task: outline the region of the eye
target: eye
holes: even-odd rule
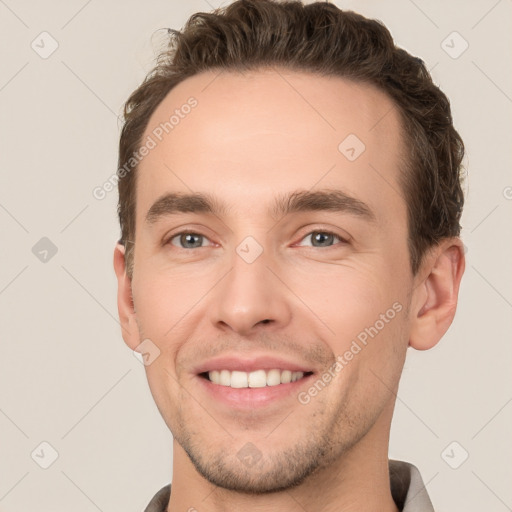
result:
[[[329,247],[336,245],[336,241],[343,243],[348,243],[348,242],[333,232],[318,230],[317,231],[313,231],[304,237],[298,245],[301,246],[308,246],[320,248],[325,247]],[[209,245],[207,236],[192,232],[182,232],[176,234],[169,238],[166,244],[170,244],[179,248],[186,249],[192,249],[204,247]],[[303,241],[307,240],[311,239],[311,244],[304,244]]]
[[[336,240],[343,243],[347,243],[346,241],[336,234],[332,232],[328,231],[323,231],[320,230],[311,232],[307,235],[301,240],[307,240],[309,237],[311,240],[311,247],[331,247]],[[297,245],[305,245],[300,243]]]
[[[187,249],[192,249],[206,246],[208,243],[204,244],[203,242],[207,242],[208,240],[206,237],[200,234],[192,232],[182,232],[172,236],[167,242],[171,244],[180,248]]]

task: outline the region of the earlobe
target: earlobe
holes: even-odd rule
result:
[[[125,247],[121,244],[117,242],[114,252],[113,262],[118,284],[117,300],[119,317],[123,338],[126,344],[133,350],[139,345],[139,338],[133,301],[131,281],[126,272],[125,251]]]
[[[465,261],[463,245],[459,238],[451,238],[440,242],[425,259],[424,265],[418,274],[421,278],[419,283],[416,283],[413,299],[414,310],[411,311],[414,316],[411,321],[411,327],[409,345],[418,350],[426,350],[435,346],[446,332],[453,321],[457,305],[460,282],[465,269]]]

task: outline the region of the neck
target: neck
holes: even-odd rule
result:
[[[242,494],[217,487],[204,479],[195,469],[187,455],[179,444],[174,441],[172,490],[168,508],[169,512],[181,510],[197,510],[203,512],[236,512],[240,510],[259,512],[278,510],[284,512],[294,512],[298,510],[314,510],[318,512],[373,512],[377,510],[384,512],[399,512],[391,496],[388,460],[389,428],[393,410],[383,412],[370,431],[354,446],[333,464],[317,471],[299,486],[270,494],[254,495]]]

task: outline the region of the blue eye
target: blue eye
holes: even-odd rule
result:
[[[305,236],[302,240],[305,240],[311,237],[312,247],[329,247],[334,245],[336,239],[341,242],[347,242],[334,233],[327,231],[318,231],[314,231]]]
[[[208,239],[202,235],[196,233],[190,232],[183,232],[175,235],[167,242],[184,249],[191,249],[200,247],[204,247],[203,242]],[[179,245],[172,241],[178,238]]]
[[[348,242],[333,232],[319,230],[317,231],[313,231],[304,237],[298,245],[318,248],[331,247],[338,242],[346,243]],[[203,235],[192,232],[181,232],[172,236],[166,243],[182,249],[194,249],[204,247],[209,245],[209,239]],[[309,239],[311,239],[311,244],[304,244],[303,241]]]

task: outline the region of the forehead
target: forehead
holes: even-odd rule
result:
[[[139,164],[137,191],[137,220],[139,224],[154,200],[166,192],[207,192],[223,198],[242,213],[245,207],[254,208],[254,202],[263,205],[270,194],[299,189],[310,190],[316,186],[341,189],[372,204],[377,209],[387,207],[388,216],[403,214],[404,206],[398,183],[402,138],[398,112],[391,99],[384,93],[370,84],[355,83],[346,79],[280,69],[267,69],[244,73],[210,71],[188,78],[173,89],[156,109],[148,122],[143,141],[151,139],[154,146]]]

